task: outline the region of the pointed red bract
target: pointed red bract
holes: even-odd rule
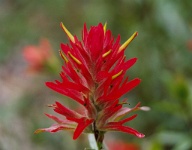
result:
[[[67,129],[74,130],[73,139],[77,139],[81,134],[83,132],[88,133],[98,131],[106,132],[109,131],[119,131],[132,134],[140,138],[144,137],[144,135],[136,130],[124,125],[123,124],[132,120],[136,117],[136,115],[120,120],[132,111],[140,110],[139,104],[132,109],[122,106],[127,102],[119,100],[122,96],[133,89],[142,81],[138,78],[130,80],[126,76],[126,71],[132,67],[138,59],[136,58],[132,58],[127,61],[124,53],[125,49],[137,34],[137,32],[134,33],[132,37],[121,46],[120,43],[120,35],[115,39],[112,35],[111,31],[104,29],[104,27],[101,23],[97,26],[93,26],[88,30],[85,23],[82,33],[82,42],[80,41],[67,30],[62,23],[61,26],[69,38],[69,44],[61,44],[61,49],[60,54],[64,61],[60,75],[61,77],[61,81],[55,80],[55,82],[46,82],[46,85],[53,90],[70,98],[83,106],[83,113],[78,113],[74,110],[70,109],[58,102],[50,106],[57,113],[63,116],[65,119],[61,119],[55,116],[46,115],[57,123],[49,128],[46,128],[37,130],[36,132],[55,132],[61,130],[69,130]]]
[[[88,126],[95,120],[93,119],[80,118],[82,119],[78,120],[78,125],[74,133],[73,140],[74,138],[74,140],[78,138],[79,136],[87,126]]]

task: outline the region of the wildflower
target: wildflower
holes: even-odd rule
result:
[[[108,141],[107,144],[107,148],[110,150],[118,150],[116,149],[123,150],[139,150],[140,149],[138,145],[134,143],[127,143],[123,141],[118,140],[114,140],[112,141]]]
[[[29,70],[32,71],[38,71],[42,69],[44,65],[51,56],[52,50],[51,46],[48,40],[46,39],[41,39],[39,44],[38,46],[30,45],[24,47],[23,51],[23,55],[27,62],[28,62],[29,66]]]
[[[137,58],[126,60],[124,53],[125,50],[129,44],[138,34],[136,31],[124,44],[120,45],[120,36],[115,40],[110,30],[106,30],[106,25],[99,24],[96,26],[92,26],[90,30],[88,31],[85,23],[82,33],[82,42],[78,40],[78,38],[70,33],[61,22],[61,27],[68,36],[70,44],[61,44],[61,49],[60,54],[64,61],[64,65],[60,74],[62,81],[46,82],[46,85],[53,90],[70,98],[84,107],[84,112],[82,114],[70,109],[58,102],[50,106],[57,113],[64,116],[62,119],[52,115],[45,114],[56,122],[58,123],[48,128],[39,129],[34,133],[45,132],[56,132],[60,130],[74,130],[73,139],[77,139],[82,132],[87,133],[94,133],[98,145],[101,149],[105,131],[119,131],[135,135],[141,139],[145,135],[132,128],[125,125],[124,124],[134,119],[137,115],[131,116],[125,119],[121,119],[131,112],[141,109],[139,102],[134,108],[122,107],[126,103],[126,99],[121,101],[120,98],[125,94],[133,89],[140,83],[140,79],[137,78],[130,80],[126,76],[126,71],[135,64]]]
[[[191,51],[192,51],[192,39],[189,39],[186,44],[188,49]]]

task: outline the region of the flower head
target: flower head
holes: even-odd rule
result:
[[[140,149],[138,145],[135,143],[128,143],[124,141],[114,140],[110,141],[107,141],[107,148],[110,150],[118,150],[116,149],[123,150],[139,150]]]
[[[39,44],[38,46],[30,45],[24,47],[23,50],[23,55],[26,60],[27,61],[29,65],[29,69],[32,71],[37,71],[41,70],[43,66],[51,56],[52,50],[51,46],[48,40],[46,39],[41,39]]]
[[[58,102],[50,106],[57,113],[65,117],[62,119],[52,115],[47,114],[47,116],[58,123],[49,128],[39,129],[35,132],[37,133],[46,131],[49,132],[55,132],[61,130],[74,130],[73,139],[77,139],[82,132],[87,133],[100,132],[104,133],[108,131],[119,131],[132,134],[140,138],[144,137],[144,135],[136,130],[125,125],[125,123],[130,121],[136,117],[136,114],[125,119],[122,119],[129,113],[140,109],[140,102],[133,108],[122,107],[126,103],[126,99],[121,101],[120,98],[126,93],[130,91],[140,83],[140,79],[137,78],[130,80],[126,76],[126,71],[135,64],[137,58],[126,60],[124,52],[127,47],[130,43],[138,34],[136,31],[124,44],[120,45],[120,35],[115,40],[112,35],[111,31],[106,29],[106,25],[98,24],[97,26],[93,26],[88,30],[85,23],[82,33],[82,41],[78,40],[78,38],[70,33],[62,23],[61,24],[62,28],[69,38],[69,44],[61,44],[61,49],[60,54],[64,61],[64,64],[62,68],[62,72],[60,73],[61,81],[56,80],[55,82],[46,82],[46,85],[53,90],[70,98],[83,106],[84,113],[79,113],[66,107]]]

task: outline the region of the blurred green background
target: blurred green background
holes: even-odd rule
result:
[[[56,93],[45,87],[44,82],[59,79],[59,72],[63,63],[59,56],[60,42],[67,43],[67,37],[59,26],[62,21],[69,30],[80,38],[83,25],[86,21],[87,26],[97,25],[100,22],[108,24],[108,29],[110,29],[115,37],[120,34],[122,43],[136,31],[140,34],[130,45],[126,51],[127,58],[138,57],[138,62],[126,73],[132,77],[138,77],[142,79],[142,83],[135,89],[126,95],[129,99],[130,107],[134,107],[136,103],[141,102],[142,105],[151,107],[151,110],[147,112],[139,112],[137,118],[128,124],[146,135],[145,139],[139,139],[131,135],[122,133],[107,133],[105,139],[121,140],[127,143],[134,143],[138,145],[141,150],[192,150],[192,71],[191,67],[192,63],[192,0],[136,0],[132,1],[126,0],[92,0],[88,1],[84,0],[35,0],[31,1],[25,0],[0,0],[0,104],[0,150],[79,150],[88,147],[87,136],[83,135],[76,141],[72,141],[72,133],[68,132],[59,132],[54,134],[44,133],[36,135],[33,134],[36,129],[50,126],[53,122],[45,117],[43,112],[53,113],[46,105],[51,104],[56,100],[70,106],[74,104],[67,98]],[[26,71],[28,66],[27,62],[23,57],[23,48],[28,45],[38,45],[41,38],[45,38],[49,40],[55,56],[60,63],[53,63],[52,68],[44,70],[40,72],[32,73]]]

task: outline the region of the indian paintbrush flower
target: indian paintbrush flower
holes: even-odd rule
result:
[[[110,140],[106,142],[107,144],[107,148],[110,150],[119,150],[117,149],[122,150],[140,150],[139,144],[138,146],[136,143],[128,143],[124,141],[116,140],[111,140],[110,142]]]
[[[26,61],[28,65],[27,70],[27,72],[32,73],[32,72],[39,73],[44,71],[48,71],[52,73],[52,74],[56,72],[57,72],[57,67],[54,66],[58,66],[58,62],[59,62],[55,55],[51,45],[48,39],[44,38],[40,40],[39,45],[28,45],[23,48],[23,56]]]
[[[39,45],[35,46],[37,45],[29,45],[24,47],[23,50],[23,55],[26,60],[27,61],[29,65],[29,69],[33,71],[38,71],[42,69],[44,65],[48,60],[51,57],[52,53],[52,49],[50,44],[48,40],[46,39],[41,39]]]
[[[126,71],[134,65],[137,59],[137,58],[126,59],[124,52],[127,47],[130,43],[138,34],[136,31],[124,44],[120,45],[120,35],[115,40],[112,35],[111,31],[106,29],[106,25],[98,24],[97,26],[93,26],[88,30],[85,23],[82,33],[82,41],[78,40],[78,38],[70,33],[66,28],[62,22],[61,26],[69,39],[69,44],[61,44],[61,49],[60,54],[64,61],[64,64],[62,68],[62,72],[60,73],[61,81],[56,80],[55,82],[46,82],[46,85],[53,90],[70,98],[83,106],[84,110],[82,114],[70,109],[58,102],[50,106],[57,113],[63,116],[60,118],[49,114],[45,114],[57,123],[48,128],[39,129],[34,133],[45,132],[56,132],[60,130],[74,130],[73,139],[77,139],[81,134],[82,132],[87,133],[94,133],[98,145],[101,149],[105,132],[110,131],[119,131],[132,134],[140,138],[144,137],[145,135],[132,128],[125,125],[124,124],[134,119],[138,115],[134,115],[124,119],[127,114],[134,111],[142,109],[139,102],[134,108],[123,107],[127,100],[128,99],[120,100],[123,95],[130,91],[140,83],[140,79],[137,78],[130,80],[126,76]]]

